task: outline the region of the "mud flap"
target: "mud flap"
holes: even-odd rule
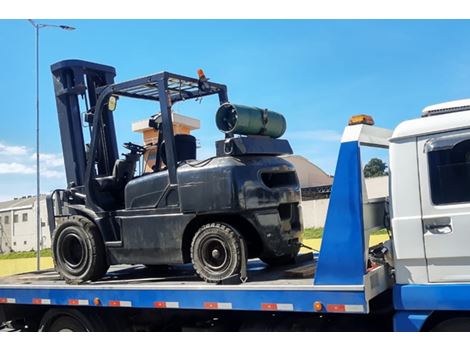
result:
[[[220,285],[227,285],[242,284],[248,281],[247,266],[248,258],[247,253],[247,249],[245,241],[242,241],[241,252],[240,250],[241,257],[241,261],[240,272],[237,274],[231,276],[223,280],[218,283]]]

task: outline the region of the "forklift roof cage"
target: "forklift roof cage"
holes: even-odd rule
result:
[[[65,60],[52,65],[51,69],[54,76],[54,82],[57,101],[68,188],[83,188],[86,196],[86,203],[95,211],[101,211],[94,187],[93,179],[95,171],[95,161],[97,173],[107,175],[111,174],[115,162],[118,158],[117,144],[112,112],[107,107],[110,96],[121,96],[139,99],[159,101],[162,118],[163,139],[166,145],[165,150],[171,188],[177,185],[175,146],[171,113],[172,105],[177,102],[217,94],[220,104],[228,102],[227,89],[225,85],[210,82],[203,78],[197,79],[167,72],[163,72],[119,83],[114,84],[115,68],[79,60]],[[85,154],[85,145],[81,128],[81,116],[78,101],[78,96],[86,96],[88,122],[92,123],[89,153]]]

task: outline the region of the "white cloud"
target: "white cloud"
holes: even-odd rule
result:
[[[34,174],[35,172],[35,168],[21,163],[15,162],[10,162],[8,163],[0,163],[0,174],[23,174],[21,175],[30,174]]]
[[[36,193],[36,155],[34,148],[18,145],[8,145],[0,142],[0,201],[11,199],[15,197]],[[47,193],[54,189],[63,188],[65,181],[65,173],[63,159],[61,153],[40,153],[40,163],[41,193]]]
[[[0,153],[1,157],[0,168],[0,175],[32,175],[36,174],[36,153],[33,153],[31,148],[24,146],[7,145],[3,143],[0,143]],[[41,177],[48,178],[64,178],[64,165],[62,155],[55,153],[40,153],[40,169]]]
[[[26,155],[28,152],[28,148],[25,146],[13,146],[4,144],[0,142],[0,155],[13,156],[19,156]]]
[[[43,177],[50,178],[65,178],[65,175],[63,171],[61,170],[57,170],[43,169],[41,170],[41,174]]]
[[[0,163],[0,174],[6,174],[27,175],[31,175],[36,174],[36,169],[35,164],[33,166],[22,163],[14,162],[7,163]],[[59,178],[64,177],[63,169],[57,168],[53,168],[46,165],[40,165],[40,173],[41,177],[52,178]]]
[[[63,167],[64,164],[62,155],[60,154],[44,153],[40,153],[40,163],[45,166],[54,168],[59,167]],[[37,160],[36,159],[36,153],[33,153],[31,157],[31,159]]]

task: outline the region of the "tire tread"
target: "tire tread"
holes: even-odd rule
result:
[[[220,222],[212,222],[214,223],[209,223],[202,226],[198,229],[193,238],[190,251],[191,255],[191,259],[193,263],[194,268],[198,276],[208,283],[218,283],[225,278],[217,279],[213,279],[206,277],[204,273],[199,266],[200,265],[195,264],[194,252],[195,250],[195,240],[199,234],[209,228],[217,228],[222,231],[229,236],[233,243],[235,247],[235,256],[240,259],[241,255],[241,248],[243,239],[241,235],[231,226],[227,224]],[[241,265],[240,260],[233,271],[234,273],[239,272]]]
[[[60,224],[53,233],[52,242],[53,250],[52,250],[54,265],[56,270],[65,281],[70,284],[79,284],[88,281],[95,281],[104,276],[109,268],[109,264],[107,263],[105,247],[103,240],[96,225],[86,217],[78,215],[72,215]],[[81,227],[86,235],[86,241],[89,243],[91,252],[91,264],[89,269],[83,274],[78,277],[73,277],[72,275],[65,273],[58,266],[55,251],[55,239],[59,232],[69,226],[77,226]]]

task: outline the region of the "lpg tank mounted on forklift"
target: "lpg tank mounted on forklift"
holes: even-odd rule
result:
[[[47,198],[49,223],[51,229],[53,256],[56,269],[67,282],[74,283],[100,279],[112,264],[140,264],[151,265],[192,263],[199,276],[209,282],[219,282],[238,275],[244,280],[247,258],[258,257],[270,265],[286,264],[295,260],[301,244],[300,186],[294,167],[279,156],[292,153],[289,143],[279,138],[285,132],[286,122],[282,115],[268,110],[229,104],[226,85],[210,82],[200,70],[198,79],[165,72],[114,84],[115,68],[79,60],[69,60],[55,63],[52,68],[67,181],[67,189],[56,190]],[[123,146],[130,151],[120,160],[113,116],[117,100],[123,97],[159,102],[160,112],[149,119],[149,126],[158,130],[157,154],[153,171],[136,175],[136,164],[147,148],[128,142]],[[226,134],[224,140],[216,142],[216,156],[203,161],[196,161],[196,139],[190,135],[173,135],[172,105],[186,100],[197,99],[210,95],[218,95],[220,106],[216,115],[217,127]],[[86,142],[82,126],[82,114],[89,129],[90,140]],[[86,111],[81,111],[80,97],[84,99]]]

